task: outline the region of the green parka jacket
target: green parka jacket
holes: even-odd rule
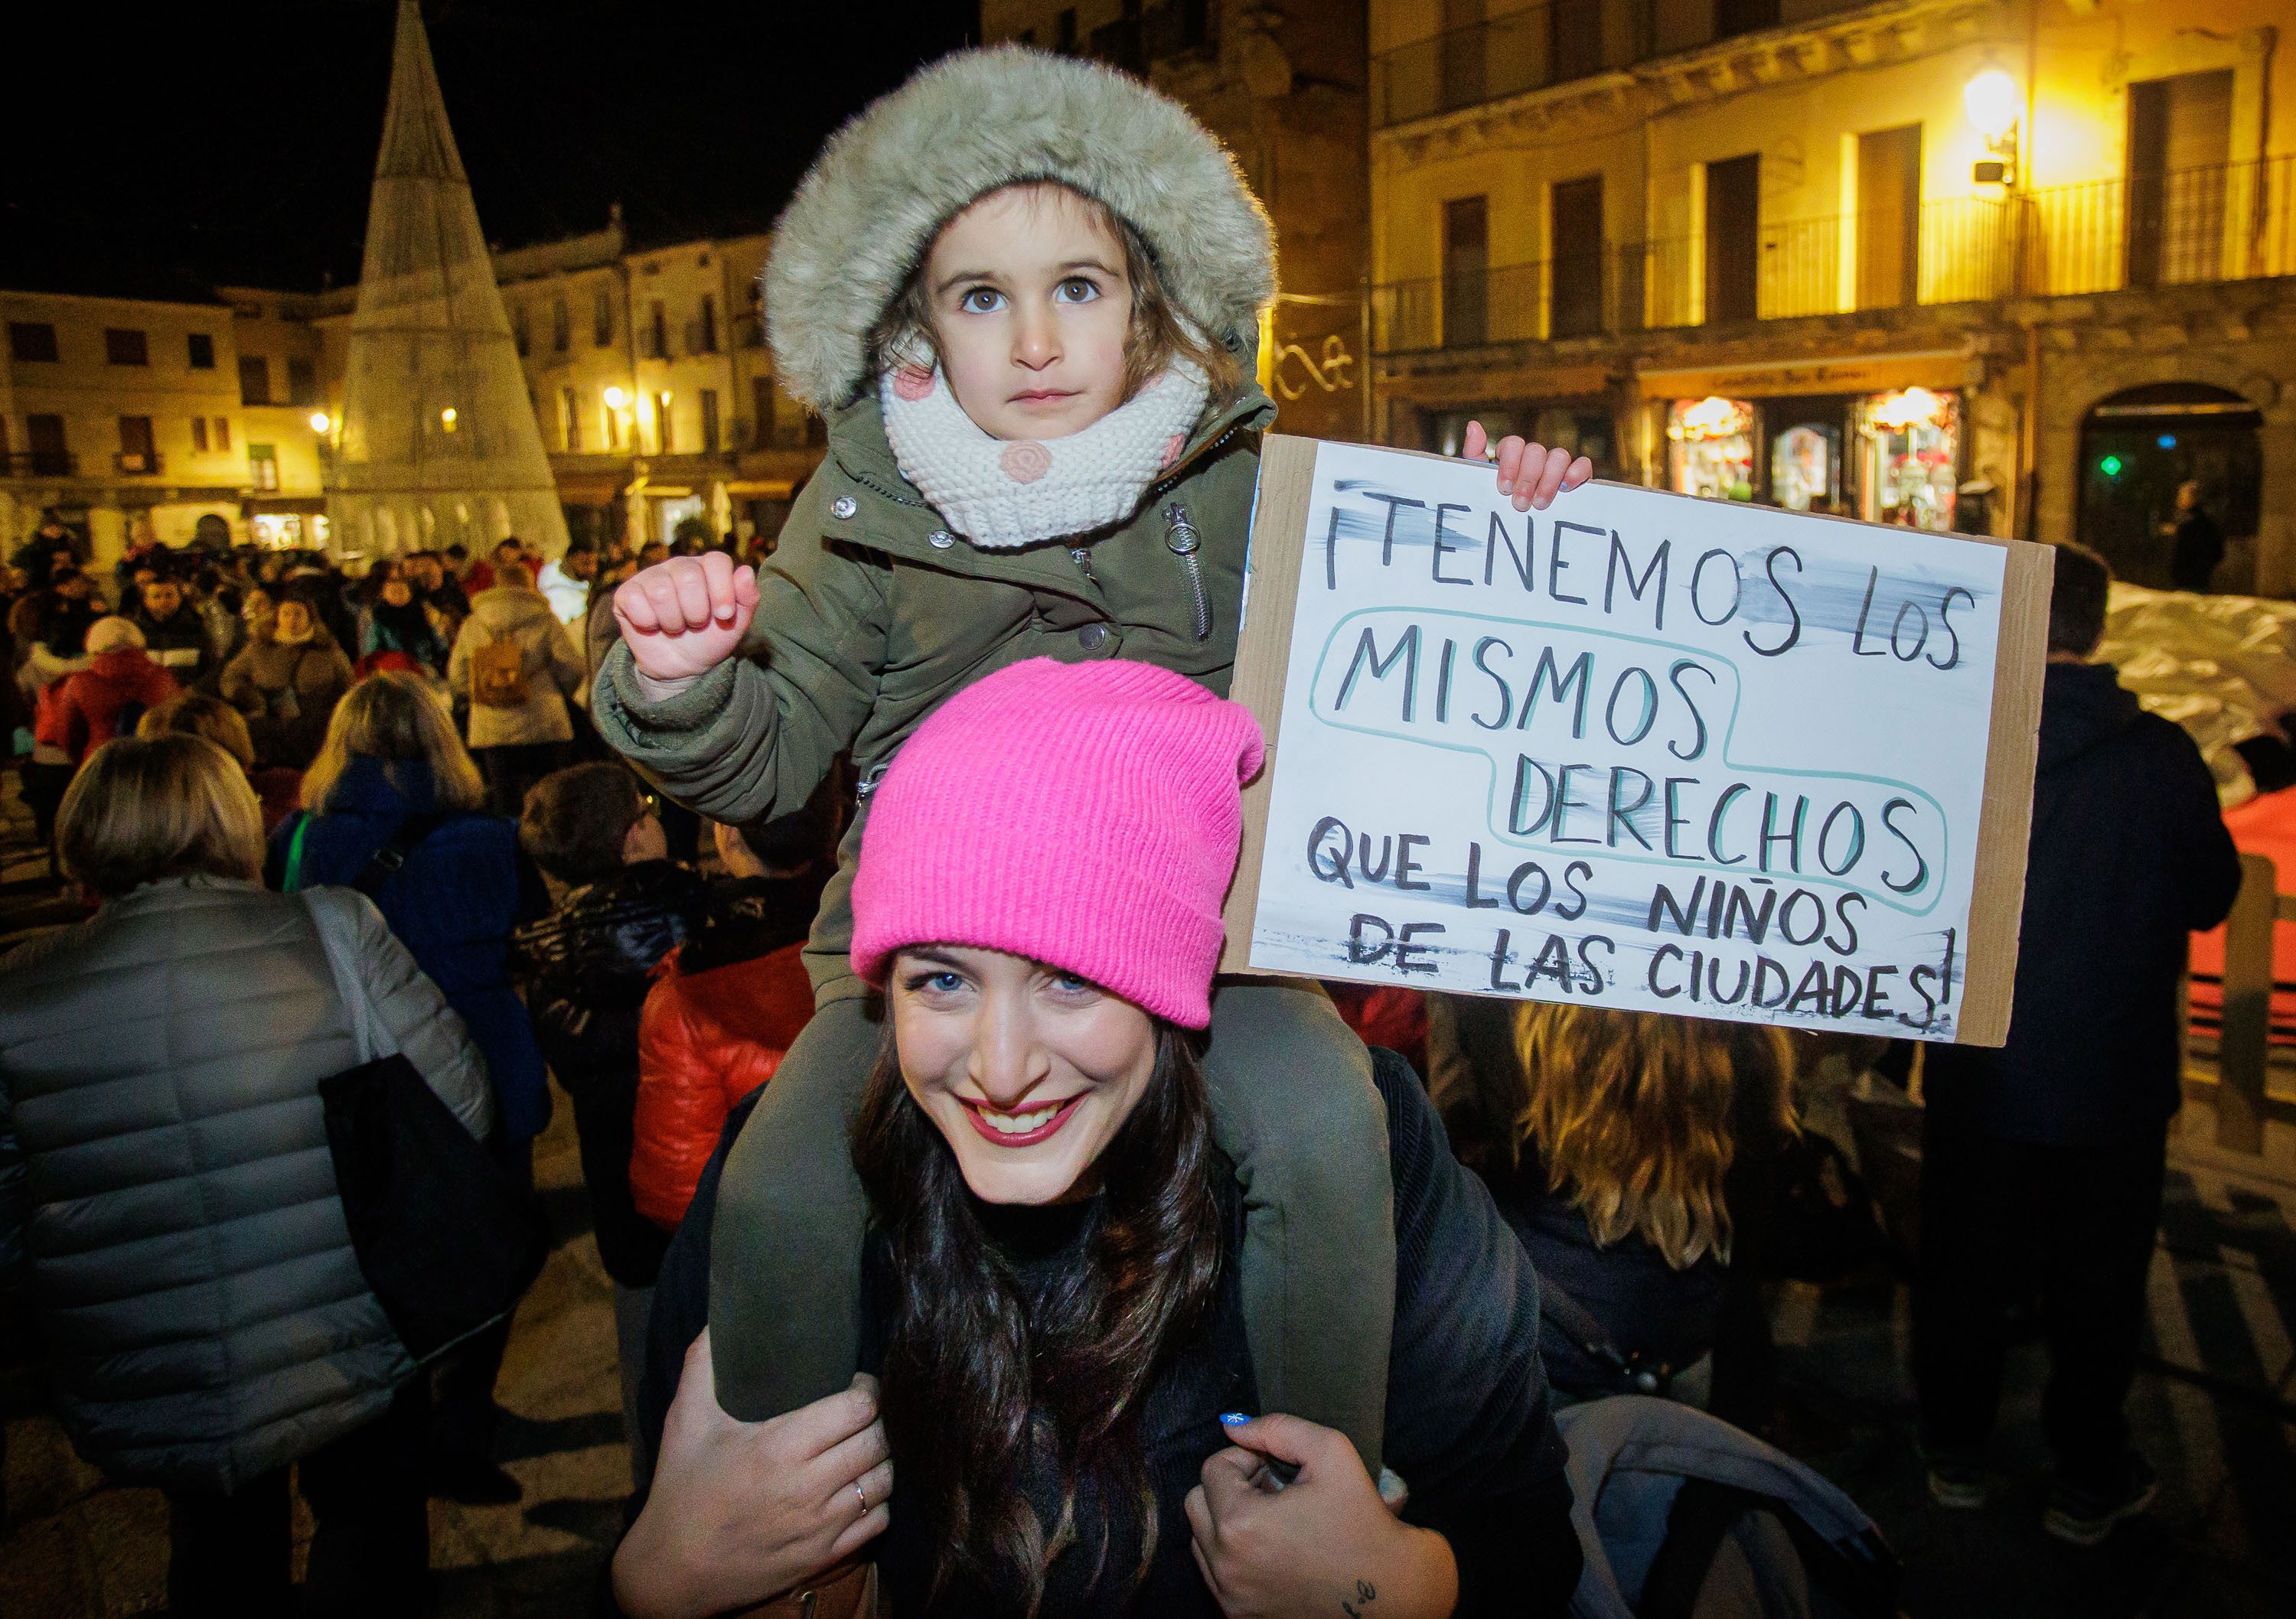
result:
[[[1124,657],[1166,666],[1226,696],[1235,655],[1246,544],[1256,492],[1259,435],[1275,416],[1272,400],[1249,382],[1232,404],[1208,406],[1180,460],[1154,482],[1131,520],[1111,529],[1017,550],[980,550],[953,533],[898,468],[873,391],[832,414],[827,457],[797,498],[774,557],[759,576],[760,603],[741,652],[668,701],[650,702],[638,688],[630,649],[617,642],[599,669],[592,713],[605,740],[678,801],[715,820],[737,822],[800,808],[840,753],[850,748],[864,797],[805,951],[818,1002],[864,993],[849,967],[850,889],[871,789],[901,743],[947,696],[1001,667],[1042,655],[1070,661]]]

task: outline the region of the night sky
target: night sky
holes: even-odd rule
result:
[[[227,5],[124,5],[80,2],[25,8],[9,24],[14,65],[0,118],[0,287],[177,296],[219,282],[308,290],[356,279],[390,62],[394,0],[232,0]],[[488,238],[507,248],[603,226],[619,200],[635,245],[767,227],[829,131],[921,62],[971,40],[978,21],[974,1],[652,0],[425,0],[423,10],[451,120]]]

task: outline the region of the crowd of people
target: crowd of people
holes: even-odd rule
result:
[[[427,1553],[422,1499],[517,1500],[493,1447],[512,1301],[417,1354],[343,1146],[345,1077],[396,1058],[494,1183],[524,1196],[555,1093],[570,1103],[615,1332],[634,1492],[598,1605],[640,1618],[721,1614],[1562,1613],[1593,1561],[1628,1554],[1574,1519],[1573,1469],[1621,1409],[1692,1454],[1794,1467],[1746,1432],[1778,1432],[1763,1288],[1885,1260],[1888,1242],[1852,1173],[1803,1118],[1803,1080],[1824,1056],[1888,1059],[1763,1026],[1215,976],[1259,729],[1227,699],[1259,438],[1274,409],[1244,362],[1274,277],[1265,219],[1218,143],[1153,91],[1075,61],[1000,50],[928,69],[832,143],[782,221],[767,280],[783,384],[831,418],[831,450],[769,571],[726,554],[414,554],[348,577],[323,559],[135,551],[103,589],[53,526],[19,553],[11,611],[25,797],[92,915],[20,948],[0,969],[0,1274],[37,1320],[73,1443],[107,1472],[168,1491],[176,1614],[231,1613],[286,1596],[290,1465],[316,1522],[306,1582],[323,1612],[416,1612]],[[2174,1092],[2175,975],[2185,932],[2220,919],[2238,875],[2195,750],[2086,660],[2103,626],[2103,564],[2070,547],[2058,564],[2029,907],[2051,908],[2050,945],[2021,955],[2010,1045],[1937,1067],[1915,1327],[1930,1486],[1943,1508],[1980,1508],[2012,1271],[1986,1243],[2004,1218],[2045,1218],[2054,1247],[2051,1532],[2089,1544],[2152,1498],[2120,1419]],[[1519,509],[1547,506],[1590,469],[1475,425],[1467,438]],[[1849,1556],[1783,1531],[1743,1557]],[[1663,1502],[1638,1530],[1644,1569],[1669,1533]]]

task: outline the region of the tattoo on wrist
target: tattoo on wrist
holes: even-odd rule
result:
[[[1377,1590],[1372,1582],[1359,1579],[1355,1582],[1355,1601],[1343,1599],[1340,1605],[1342,1611],[1350,1619],[1363,1619],[1363,1609],[1376,1601]]]

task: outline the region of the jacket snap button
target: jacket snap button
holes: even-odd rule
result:
[[[947,549],[952,546],[954,543],[953,537],[947,530],[934,530],[927,536],[928,544],[937,549]]]
[[[832,516],[839,519],[850,519],[857,511],[857,502],[851,495],[840,495],[832,502],[831,509]]]
[[[1078,631],[1078,637],[1080,647],[1088,651],[1097,651],[1106,642],[1109,634],[1107,626],[1101,624],[1091,624],[1084,626]]]

